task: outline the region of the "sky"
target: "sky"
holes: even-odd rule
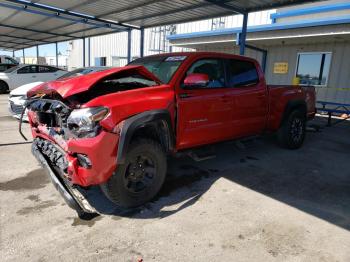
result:
[[[55,56],[55,44],[48,44],[44,45],[40,45],[39,48],[39,56]],[[63,55],[67,54],[68,44],[68,42],[60,42],[62,43],[58,43],[58,52],[62,54]],[[30,56],[36,56],[36,47],[33,47],[24,49],[25,51],[25,56],[29,57]],[[7,55],[12,56],[12,52],[4,51],[0,50],[0,55]],[[22,54],[22,50],[19,50],[14,52],[16,57],[21,57],[23,53]]]

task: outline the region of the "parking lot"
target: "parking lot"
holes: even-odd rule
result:
[[[112,261],[227,261],[350,261],[350,121],[331,127],[323,128],[318,132],[309,131],[303,149],[292,151],[281,149],[271,137],[237,143],[231,142],[215,146],[216,158],[196,163],[190,157],[170,158],[168,176],[162,191],[154,201],[138,209],[122,210],[115,207],[99,194],[99,189],[93,188],[87,193],[93,204],[103,215],[89,221],[80,220],[64,202],[30,152],[30,143],[23,140],[18,132],[18,121],[10,117],[7,108],[7,95],[0,95],[0,152],[1,170],[0,180],[1,222],[1,239],[2,261],[78,261]],[[326,123],[325,119],[319,118],[312,123],[323,127]],[[30,138],[29,127],[25,124],[25,134]]]

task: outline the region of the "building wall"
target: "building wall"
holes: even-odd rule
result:
[[[39,56],[38,59],[35,55],[35,57],[27,56],[25,57],[20,57],[20,61],[18,61],[22,64],[40,64],[45,65],[46,63],[45,57],[43,57]]]
[[[291,84],[296,71],[297,55],[302,52],[332,52],[332,57],[328,82],[328,86],[317,88],[317,100],[323,100],[344,103],[349,103],[350,99],[350,76],[349,72],[350,68],[350,60],[345,58],[350,57],[350,42],[343,41],[345,42],[324,43],[308,45],[302,45],[276,46],[268,48],[267,66],[266,77],[269,84]],[[288,62],[289,69],[287,74],[274,74],[273,70],[275,62]]]

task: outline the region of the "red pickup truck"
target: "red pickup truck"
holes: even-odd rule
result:
[[[132,207],[141,205],[153,198],[161,188],[167,172],[167,154],[217,142],[274,132],[283,146],[292,149],[300,148],[304,140],[306,121],[315,116],[315,90],[311,87],[304,88],[297,86],[267,86],[261,68],[255,60],[245,57],[227,54],[203,52],[172,53],[150,56],[138,59],[125,66],[78,77],[58,80],[42,84],[28,92],[28,114],[33,137],[32,151],[39,161],[49,170],[52,180],[69,205],[77,210],[79,214],[92,212],[75,188],[93,185],[100,185],[103,192],[113,202],[126,207]]]

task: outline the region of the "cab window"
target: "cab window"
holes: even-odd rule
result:
[[[243,87],[247,86],[256,85],[259,81],[259,77],[256,68],[255,64],[249,61],[230,59],[227,64],[228,83],[229,87]]]
[[[37,73],[37,66],[33,66],[35,65],[31,66],[26,66],[19,69],[18,68],[17,74],[29,74],[27,73],[32,74]]]
[[[225,87],[225,76],[223,62],[221,59],[202,59],[193,63],[192,65],[187,72],[186,75],[187,76],[191,74],[197,73],[204,74],[208,75],[209,79],[209,82],[206,88],[221,88]]]

